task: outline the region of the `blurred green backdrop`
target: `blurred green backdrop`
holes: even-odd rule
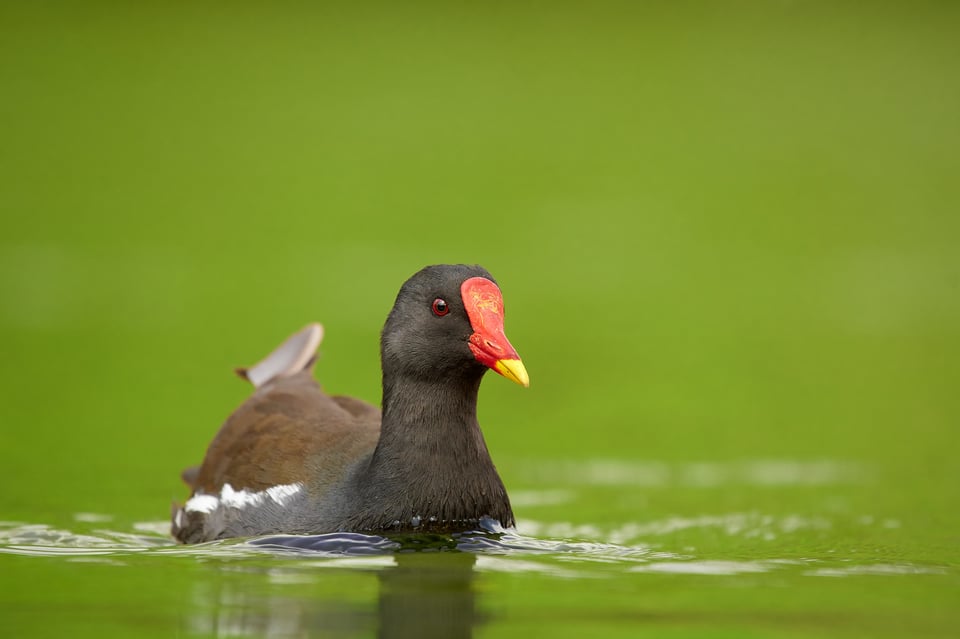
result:
[[[215,3],[6,3],[0,11],[0,209],[0,388],[0,463],[8,480],[0,500],[2,518],[56,523],[81,510],[163,520],[169,500],[184,498],[177,472],[197,460],[223,418],[248,392],[230,369],[256,360],[292,331],[317,318],[328,328],[317,376],[332,390],[379,400],[378,331],[402,280],[426,263],[481,262],[500,280],[508,309],[507,330],[533,377],[529,392],[492,378],[482,392],[481,421],[508,486],[522,484],[530,459],[727,460],[765,458],[866,460],[904,485],[903,502],[924,494],[934,518],[956,504],[957,421],[960,416],[960,221],[960,52],[957,3],[745,2],[727,3]]]
[[[320,319],[328,330],[317,375],[330,390],[379,401],[378,332],[402,280],[427,263],[481,262],[500,280],[508,310],[507,331],[532,376],[528,391],[490,375],[481,396],[481,419],[491,451],[531,536],[584,538],[655,549],[732,577],[655,573],[690,569],[691,564],[576,563],[560,552],[543,560],[487,557],[465,565],[463,599],[496,636],[752,636],[954,636],[960,530],[957,427],[960,415],[960,3],[745,0],[735,2],[312,3],[304,2],[4,2],[0,11],[0,462],[6,482],[0,493],[0,630],[11,636],[69,633],[74,636],[209,634],[233,614],[256,636],[262,620],[303,618],[290,636],[306,636],[314,621],[362,610],[355,637],[371,634],[393,572],[305,567],[275,557],[251,560],[144,552],[143,544],[95,565],[90,557],[54,555],[167,517],[169,501],[186,497],[178,471],[198,461],[222,420],[249,392],[231,368],[252,363],[306,322]],[[762,468],[766,459],[801,473],[777,484],[736,480],[736,468]],[[62,531],[108,526],[114,532],[57,540]],[[840,570],[847,577],[811,576],[804,564]],[[661,468],[676,473],[664,481],[643,481]],[[432,610],[433,594],[409,597]]]

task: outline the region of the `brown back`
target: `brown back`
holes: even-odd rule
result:
[[[259,389],[228,418],[210,445],[203,462],[192,484],[193,491],[217,494],[227,482],[236,490],[260,491],[275,485],[303,482],[312,493],[322,492],[333,482],[341,479],[347,466],[373,451],[380,433],[380,410],[356,398],[326,396],[308,369],[293,376],[272,381]]]

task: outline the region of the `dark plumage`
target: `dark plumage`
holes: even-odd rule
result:
[[[312,376],[314,353],[323,329],[311,324],[255,367],[241,372],[258,386],[256,392],[229,417],[211,444],[200,469],[189,469],[182,475],[194,492],[185,506],[174,508],[172,534],[183,543],[269,533],[320,533],[340,531],[459,531],[474,528],[481,517],[489,516],[510,527],[515,523],[509,499],[490,457],[476,418],[477,394],[483,374],[490,368],[526,386],[526,371],[503,333],[502,298],[490,274],[479,266],[443,265],[424,268],[404,283],[382,331],[383,413],[359,399],[325,394]]]

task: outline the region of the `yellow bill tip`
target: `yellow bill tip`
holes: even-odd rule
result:
[[[529,376],[521,360],[517,359],[500,359],[495,362],[494,370],[508,379],[525,387],[529,387]]]

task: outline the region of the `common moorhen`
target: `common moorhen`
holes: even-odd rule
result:
[[[173,510],[172,534],[183,543],[272,533],[383,532],[457,532],[475,528],[482,517],[492,517],[508,528],[515,522],[507,493],[490,457],[477,420],[477,396],[481,380],[488,367],[525,387],[530,383],[525,368],[504,333],[502,295],[492,276],[480,266],[440,265],[423,268],[403,284],[381,334],[382,411],[356,398],[326,395],[311,375],[323,328],[314,323],[293,336],[257,365],[237,372],[254,384],[256,391],[227,420],[210,445],[201,466],[184,471],[183,478],[193,491],[190,500]]]

